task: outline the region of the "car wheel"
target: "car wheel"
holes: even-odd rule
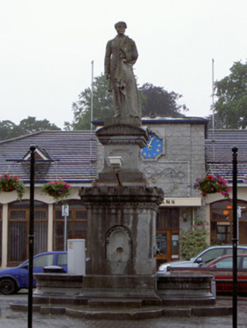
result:
[[[0,293],[5,294],[3,295],[8,295],[16,293],[16,286],[14,281],[10,279],[4,279],[0,281]]]

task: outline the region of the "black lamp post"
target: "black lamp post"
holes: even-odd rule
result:
[[[35,165],[35,152],[36,146],[32,145],[30,147],[31,158],[30,161],[30,210],[29,231],[29,277],[28,298],[28,328],[32,328],[32,317],[33,295],[33,269],[34,237],[34,187]]]
[[[233,233],[232,237],[233,251],[233,318],[232,325],[233,323],[233,328],[237,328],[237,246],[238,242],[237,231],[237,157],[238,147],[234,146],[232,149],[232,160],[233,168],[232,172],[233,178],[233,186],[232,190],[233,198],[232,205],[233,203]]]

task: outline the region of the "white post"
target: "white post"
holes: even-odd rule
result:
[[[68,250],[67,249],[67,217],[65,214],[64,219],[64,251]]]
[[[62,205],[62,216],[64,216],[64,251],[68,250],[67,249],[67,217],[69,214],[69,205]]]

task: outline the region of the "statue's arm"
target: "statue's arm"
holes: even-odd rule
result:
[[[133,65],[134,65],[138,57],[138,53],[137,48],[135,42],[131,39],[129,37],[126,41],[128,42],[128,46],[126,47],[125,56],[125,61],[130,64]]]
[[[110,40],[107,44],[106,48],[105,59],[105,75],[108,80],[110,76],[110,63],[112,51],[111,46],[111,42]]]

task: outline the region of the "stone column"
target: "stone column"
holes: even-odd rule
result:
[[[98,178],[94,184],[101,185],[116,186],[120,184],[122,186],[147,186],[146,176],[140,170],[141,164],[140,149],[146,145],[148,138],[148,131],[141,127],[124,124],[115,124],[111,125],[108,125],[98,130],[96,133],[98,139],[104,147],[104,169],[98,174]],[[116,157],[114,156],[122,157],[122,167],[117,171],[119,180],[118,182],[117,176],[110,164],[109,157]]]
[[[155,290],[156,255],[156,216],[159,206],[162,202],[164,197],[162,189],[148,187],[145,175],[140,170],[140,149],[145,146],[148,139],[148,131],[138,126],[123,124],[112,124],[99,129],[96,134],[99,140],[104,146],[104,167],[92,187],[85,187],[80,190],[80,196],[83,203],[88,209],[87,255],[90,259],[87,263],[87,274],[83,280],[83,290],[80,296],[88,299],[110,297],[124,298],[128,297],[143,300],[152,300],[157,301],[158,297]],[[122,163],[117,169],[111,166],[109,157],[121,157]]]
[[[87,250],[87,256],[91,258],[87,265],[87,274],[144,274],[151,275],[155,273],[156,267],[155,255],[156,237],[156,215],[159,205],[163,199],[163,195],[158,188],[136,187],[102,187],[82,188],[80,194],[83,201],[88,210],[88,226],[87,237],[88,241]]]

